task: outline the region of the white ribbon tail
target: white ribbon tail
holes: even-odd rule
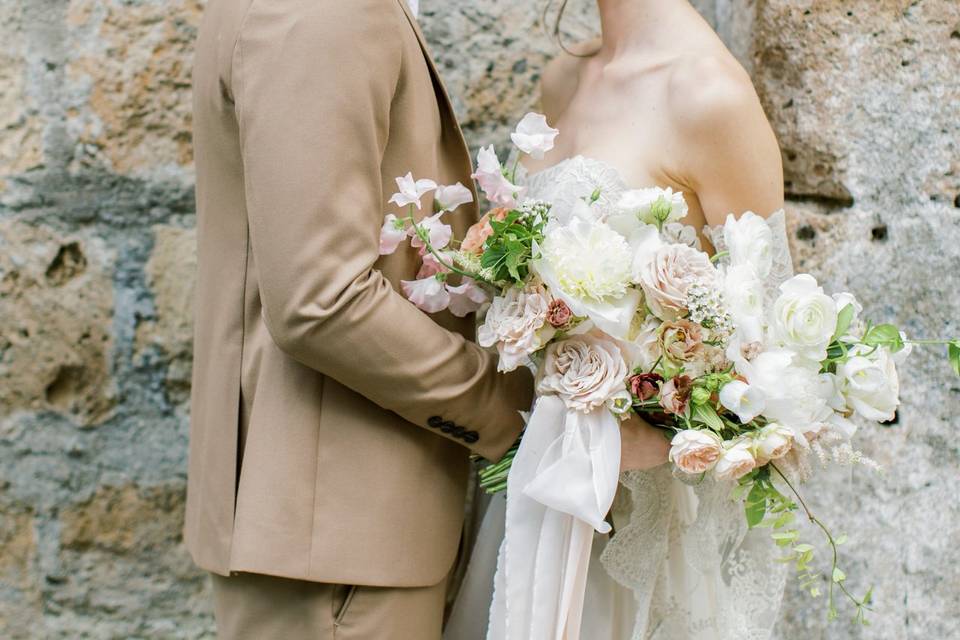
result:
[[[586,581],[594,530],[607,533],[611,527],[605,520],[617,488],[620,458],[619,421],[603,406],[588,414],[567,409],[562,400],[554,395],[538,399],[508,478],[506,525],[495,581],[496,586],[487,640],[578,640]]]

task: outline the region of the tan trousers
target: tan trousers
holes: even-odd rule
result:
[[[253,574],[241,573],[226,577],[213,574],[215,613],[219,639],[227,640],[440,640],[445,594],[445,584],[421,588],[355,587],[303,581]]]

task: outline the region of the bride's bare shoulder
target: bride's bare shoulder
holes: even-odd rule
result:
[[[600,39],[596,38],[591,40],[567,46],[567,50],[561,50],[543,69],[541,81],[541,106],[545,114],[552,121],[567,107],[577,88],[580,69],[585,58],[581,57],[593,54],[600,47]]]
[[[690,54],[679,59],[671,66],[667,95],[670,113],[678,132],[682,135],[688,135],[701,139],[705,135],[711,138],[728,136],[732,131],[767,144],[774,142],[773,133],[751,80],[748,74],[732,55],[724,51],[719,53]]]

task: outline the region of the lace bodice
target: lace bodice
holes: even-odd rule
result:
[[[633,595],[631,640],[768,640],[779,610],[785,578],[784,566],[774,561],[778,554],[766,530],[748,531],[741,506],[730,501],[732,486],[707,479],[691,487],[672,475],[667,464],[649,471],[624,473],[613,510],[616,532],[605,545],[599,561],[609,577]],[[560,216],[580,199],[600,190],[596,206],[601,216],[614,212],[619,198],[629,188],[617,170],[604,162],[577,155],[531,175],[519,167],[517,181],[526,188],[525,197],[549,201]],[[767,218],[775,237],[772,274],[768,281],[767,295],[775,295],[777,285],[793,275],[782,210]],[[688,226],[673,223],[663,230],[669,240],[698,244],[697,234]],[[718,251],[724,250],[721,228],[704,230]],[[600,638],[609,631],[591,634],[588,627],[591,615],[586,611],[583,638]],[[608,612],[610,603],[588,601],[585,608]],[[627,640],[626,636],[616,635],[606,640]],[[611,591],[600,591],[609,600]]]

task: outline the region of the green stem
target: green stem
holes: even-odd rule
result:
[[[824,523],[811,512],[799,492],[775,464],[771,462],[769,465],[784,482],[798,500],[810,522],[816,524],[822,531],[827,539],[832,551],[832,566],[829,578],[828,598],[831,610],[835,610],[834,603],[834,584],[838,585],[845,596],[857,607],[858,611],[868,608],[865,602],[857,598],[847,590],[842,580],[837,582],[833,578],[833,574],[838,565],[838,548],[836,542],[831,533]]]

